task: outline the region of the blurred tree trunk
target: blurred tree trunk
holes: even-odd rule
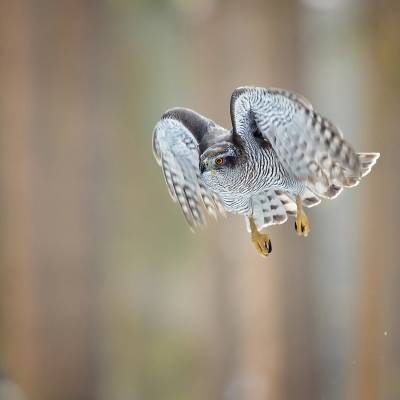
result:
[[[32,18],[28,1],[17,1],[12,3],[0,2],[0,84],[1,88],[0,113],[1,146],[0,169],[2,231],[1,236],[1,288],[0,293],[2,338],[1,347],[4,357],[1,361],[6,380],[12,378],[30,394],[38,392],[38,320],[38,283],[35,277],[33,242],[34,237],[32,201],[33,195],[33,161],[31,129],[33,121],[32,101],[33,97],[33,84]]]
[[[97,280],[91,269],[96,267],[91,246],[99,233],[93,217],[98,211],[98,200],[94,197],[98,164],[96,160],[102,147],[101,130],[101,101],[97,98],[101,80],[93,68],[99,61],[99,33],[100,3],[93,8],[88,1],[57,2],[46,0],[32,2],[19,0],[11,3],[2,2],[0,7],[1,51],[1,130],[2,134],[1,179],[2,208],[6,218],[3,224],[2,281],[2,324],[4,328],[3,343],[7,356],[4,367],[6,374],[22,386],[30,399],[65,399],[86,400],[95,399],[96,361],[94,357],[96,342],[94,331],[96,320],[95,290]]]

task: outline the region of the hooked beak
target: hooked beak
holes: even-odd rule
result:
[[[209,162],[208,158],[204,159],[200,164],[200,172],[203,173],[206,171],[210,171],[211,170],[212,172],[212,169]]]

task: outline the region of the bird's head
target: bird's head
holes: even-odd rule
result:
[[[236,147],[233,143],[229,142],[221,142],[210,147],[201,155],[200,160],[199,169],[202,174],[209,172],[212,174],[223,172],[229,169],[232,169],[236,166],[238,158],[238,151]]]

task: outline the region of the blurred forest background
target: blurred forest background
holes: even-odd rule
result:
[[[398,400],[400,396],[400,264],[399,260],[400,186],[400,2],[396,0],[246,0],[96,0],[0,0],[0,400],[178,400],[182,399],[272,400]],[[292,222],[269,230],[275,250],[267,260],[257,256],[240,217],[232,217],[208,224],[207,229],[192,235],[177,205],[173,204],[151,151],[152,130],[163,111],[175,105],[188,106],[230,128],[229,99],[234,87],[248,85],[285,87],[306,95],[322,113],[337,122],[358,151],[380,151],[381,158],[371,174],[356,189],[344,192],[338,199],[311,210],[311,235],[306,239],[296,237]]]

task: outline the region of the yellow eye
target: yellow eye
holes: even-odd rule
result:
[[[215,159],[216,166],[217,165],[222,165],[224,163],[224,159],[223,157],[219,157]]]

